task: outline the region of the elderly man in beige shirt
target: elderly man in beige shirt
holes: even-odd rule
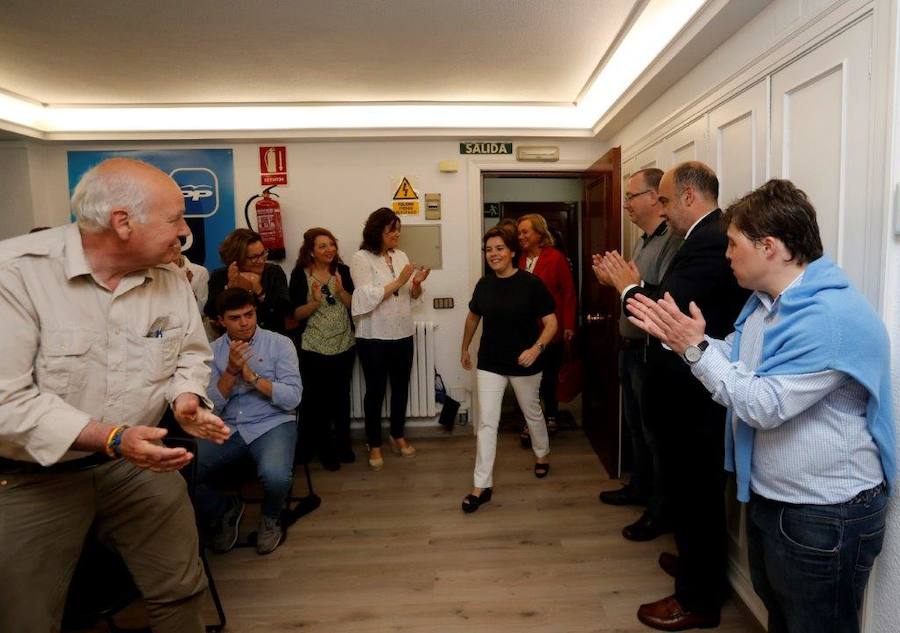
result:
[[[230,431],[212,411],[205,392],[211,355],[191,287],[172,263],[180,254],[180,240],[188,235],[181,190],[167,175],[146,163],[117,157],[103,162],[85,174],[71,199],[78,223],[0,242],[0,320],[6,333],[0,338],[0,541],[0,566],[7,579],[0,590],[0,632],[41,633],[59,630],[65,596],[88,529],[94,524],[99,538],[117,548],[144,596],[154,632],[202,632],[201,599],[206,588],[193,512],[183,479],[176,472],[194,457],[183,448],[168,448],[159,443],[167,431],[156,426],[168,406],[187,433],[222,443]]]

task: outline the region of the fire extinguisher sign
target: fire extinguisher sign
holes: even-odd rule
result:
[[[287,185],[286,146],[259,146],[259,153],[260,170],[261,180],[261,185],[267,186],[272,185]]]

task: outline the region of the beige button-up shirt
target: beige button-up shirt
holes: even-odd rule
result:
[[[210,407],[205,390],[210,374],[207,364],[212,357],[194,295],[183,273],[172,266],[160,266],[126,275],[112,293],[94,278],[84,253],[79,230],[74,224],[0,242],[0,457],[49,464],[86,456],[68,449],[90,419],[117,425],[157,425],[165,410],[179,394],[187,392],[198,394]]]

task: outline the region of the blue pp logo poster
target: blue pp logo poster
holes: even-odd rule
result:
[[[233,174],[233,149],[186,149],[182,150],[125,150],[103,151],[68,151],[68,173],[70,196],[83,174],[91,168],[104,160],[114,157],[128,157],[150,163],[170,175],[180,187],[185,200],[186,220],[192,234],[183,250],[188,259],[212,270],[222,266],[217,247],[235,227],[234,179]]]

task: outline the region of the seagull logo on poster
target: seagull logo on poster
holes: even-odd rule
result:
[[[209,217],[215,214],[219,207],[219,187],[218,178],[212,170],[200,167],[187,167],[174,169],[170,174],[179,186],[185,201],[185,217]]]

